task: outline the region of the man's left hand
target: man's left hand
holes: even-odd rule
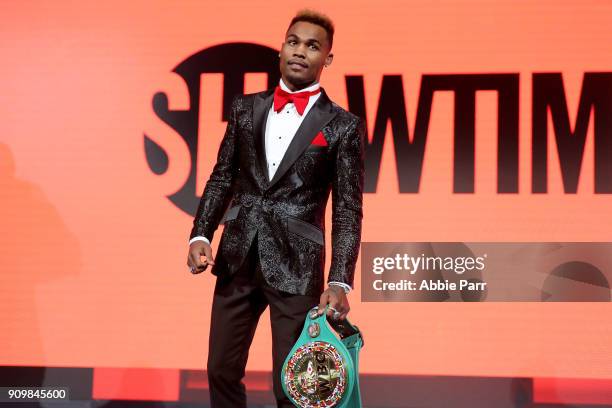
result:
[[[345,291],[340,286],[331,285],[321,294],[320,303],[318,307],[318,314],[322,315],[325,310],[326,305],[330,304],[327,312],[327,317],[337,320],[344,320],[346,317],[350,309],[349,303]],[[340,316],[334,317],[334,309],[338,312]]]

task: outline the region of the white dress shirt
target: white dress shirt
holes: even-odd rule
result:
[[[301,116],[292,102],[287,103],[278,113],[274,109],[274,105],[270,108],[266,122],[265,137],[265,151],[268,168],[269,180],[271,180],[276,172],[278,166],[294,136],[307,114],[321,94],[320,92],[309,97],[308,103],[302,115]],[[318,82],[308,87],[295,92],[308,92],[317,90],[320,86]],[[281,77],[280,82],[280,88],[289,93],[295,93],[286,86]]]
[[[280,163],[286,152],[288,147],[305,117],[321,94],[320,92],[309,97],[308,103],[302,115],[300,115],[293,103],[289,101],[278,113],[274,109],[273,103],[268,113],[265,132],[265,152],[267,163],[269,180],[271,180],[276,172]],[[280,88],[289,93],[316,91],[320,86],[318,82],[306,88],[294,92],[289,89],[281,78],[279,82]],[[328,283],[340,286],[348,293],[351,289],[350,285],[340,282],[331,281]],[[210,243],[208,239],[202,236],[196,236],[189,241],[189,244],[199,240]]]

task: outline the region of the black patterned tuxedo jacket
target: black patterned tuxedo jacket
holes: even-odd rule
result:
[[[324,289],[325,243],[325,211],[330,191],[332,196],[332,260],[328,280],[353,285],[354,273],[360,246],[362,218],[362,195],[364,176],[365,121],[332,102],[321,87],[321,95],[306,115],[289,146],[273,178],[269,181],[264,146],[267,116],[273,102],[274,89],[257,93],[237,96],[233,99],[229,122],[218,153],[217,162],[206,185],[194,219],[190,238],[200,235],[211,240],[219,224],[225,224],[212,269],[214,275],[233,273],[240,267],[253,241],[257,237],[263,275],[270,286],[292,294],[319,295]],[[324,137],[328,146],[310,144],[320,131]]]

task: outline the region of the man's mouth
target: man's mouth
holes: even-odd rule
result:
[[[307,68],[307,64],[303,62],[294,60],[288,62],[288,65],[292,66],[300,66],[304,68]]]

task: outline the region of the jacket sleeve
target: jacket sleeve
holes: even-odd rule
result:
[[[335,173],[332,184],[332,258],[328,282],[333,281],[345,283],[353,287],[354,273],[360,248],[363,212],[362,207],[362,199],[364,182],[365,134],[366,127],[364,119],[359,118],[349,128],[347,132],[340,141],[336,154],[336,159]]]
[[[230,115],[226,130],[218,151],[217,157],[217,161],[209,178],[206,184],[196,212],[190,236],[191,239],[197,236],[205,236],[208,240],[212,241],[214,233],[218,227],[220,221],[232,198],[231,190],[232,184],[237,168],[236,145],[237,147],[237,110],[241,100],[241,96],[237,95],[232,101]]]

